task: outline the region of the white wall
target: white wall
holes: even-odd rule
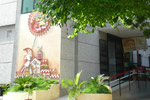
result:
[[[86,35],[88,34],[79,34],[78,41],[78,71],[82,70],[83,72],[83,74],[81,76],[81,81],[83,81],[89,79],[91,77],[92,77],[96,76],[100,74],[100,65],[99,60],[100,62],[99,57],[100,59],[99,54],[100,56],[99,51],[99,40],[100,36],[99,35],[99,31],[96,30],[94,33],[90,34]]]
[[[75,39],[69,39],[67,38],[67,34],[71,34],[73,32],[73,28],[70,27],[70,26],[72,23],[72,21],[68,21],[68,23],[67,23],[68,25],[65,25],[65,26],[61,28],[61,50],[60,48],[61,52],[61,58],[60,71],[60,75],[61,79],[67,78],[72,79],[74,78],[75,74],[75,67],[78,67],[76,66],[75,65]]]
[[[10,82],[11,82],[12,78],[12,72],[13,68],[12,68],[14,60],[13,58],[14,52],[14,44],[16,31],[15,30],[16,17],[17,5],[17,0],[0,0],[0,84],[4,84]]]
[[[7,83],[11,81],[11,72],[12,70],[13,56],[14,40],[15,30],[14,32],[15,26],[13,25],[11,26],[0,27],[0,84],[2,84]]]
[[[3,4],[12,3],[13,2],[17,2],[17,0],[0,0],[0,5]]]
[[[150,52],[150,39],[147,39],[148,49],[146,50],[139,50],[139,54],[141,54],[141,61],[142,59],[141,64],[143,66],[149,67],[149,62],[150,64],[149,60]],[[137,63],[137,52],[135,50],[133,53],[133,59],[134,63]]]
[[[81,81],[89,79],[91,77],[96,76],[100,74],[99,53],[99,41],[100,35],[99,37],[99,32],[96,30],[94,34],[88,34],[90,35],[84,34],[79,34],[77,38],[73,39],[69,39],[67,38],[67,34],[71,35],[74,29],[69,26],[71,26],[73,22],[72,21],[68,21],[66,26],[65,24],[65,26],[61,28],[61,58],[60,71],[60,75],[61,79],[74,79],[75,76],[78,71],[82,70],[82,72],[80,80]],[[61,96],[66,94],[66,91],[62,89],[61,90]]]
[[[70,24],[71,26],[73,22],[71,21],[70,20],[67,24],[67,26],[64,26],[61,30],[61,65],[60,69],[61,67],[60,73],[61,71],[61,79],[66,78],[74,79],[75,73],[79,72],[81,70],[83,71],[81,77],[80,81],[82,81],[88,79],[93,76],[99,75],[100,73],[99,55],[99,40],[100,36],[99,35],[99,31],[96,30],[94,34],[88,34],[90,35],[84,34],[80,34],[79,33],[78,38],[74,39],[67,39],[67,33],[70,34],[72,34],[73,30],[73,28],[70,28]]]
[[[10,25],[15,24],[16,20],[16,16],[17,4],[17,0],[0,0],[0,18],[1,22],[0,20],[0,26]]]

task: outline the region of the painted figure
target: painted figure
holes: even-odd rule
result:
[[[27,74],[27,73],[32,74],[32,70],[30,64],[31,61],[33,56],[33,52],[32,49],[28,48],[23,49],[25,50],[26,54],[25,55],[25,59],[24,57],[25,62],[21,71],[22,73]]]
[[[45,78],[58,79],[59,79],[59,74],[57,72],[56,68],[50,68],[48,63],[48,59],[43,59],[43,54],[41,50],[39,49],[37,53],[36,52],[36,57],[33,56],[33,52],[32,49],[28,48],[26,48],[24,49],[25,53],[24,62],[22,68],[17,72],[16,73],[16,77],[23,77],[29,75],[34,75],[32,76],[37,77],[41,76]]]

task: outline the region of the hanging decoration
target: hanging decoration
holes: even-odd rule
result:
[[[58,74],[56,68],[53,68],[49,67],[48,60],[49,59],[43,59],[43,53],[40,48],[39,50],[38,50],[35,57],[34,58],[33,51],[33,50],[29,48],[26,48],[24,49],[25,53],[23,65],[19,71],[17,72],[16,73],[16,77],[22,77],[30,75],[34,75],[32,76],[37,77],[41,76],[45,78],[55,79],[59,79],[59,72]]]
[[[46,33],[50,28],[50,19],[51,18],[47,19],[42,18],[44,17],[42,13],[38,12],[34,12],[30,14],[29,17],[28,21],[29,29],[32,34],[36,36],[40,36]]]

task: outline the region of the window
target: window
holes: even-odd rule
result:
[[[143,65],[142,64],[142,58],[140,53],[139,55],[139,66]]]
[[[20,13],[24,14],[22,13],[27,13],[32,12],[32,11],[35,7],[35,5],[33,5],[39,1],[40,0],[22,0],[22,12]]]
[[[150,66],[150,57],[148,57],[149,63],[149,68]]]

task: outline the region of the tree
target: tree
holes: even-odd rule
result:
[[[119,25],[123,24],[123,25],[133,29],[136,28],[140,28],[140,29],[144,34],[146,37],[150,37],[150,22],[149,24],[150,13],[149,8],[150,10],[150,0],[41,0],[36,4],[37,8],[37,11],[42,12],[45,14],[45,18],[47,18],[51,17],[51,24],[54,25],[60,25],[60,27],[64,26],[68,20],[72,20],[75,22],[74,27],[75,30],[74,31],[72,34],[71,38],[73,38],[78,35],[79,32],[84,33],[90,33],[91,31],[87,30],[87,26],[91,26],[93,28],[92,31],[92,33],[93,32],[95,28],[104,27],[106,27],[106,23],[110,23],[112,27],[116,27]]]

